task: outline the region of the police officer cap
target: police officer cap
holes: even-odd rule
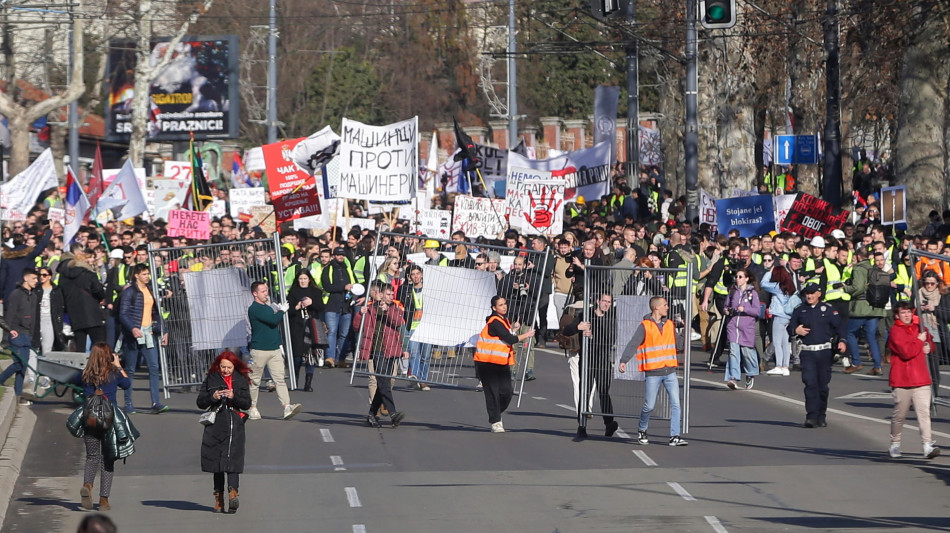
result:
[[[333,251],[333,255],[345,255],[345,248],[341,246],[337,246]]]
[[[813,283],[809,283],[800,290],[803,295],[821,291],[821,289],[817,284]]]

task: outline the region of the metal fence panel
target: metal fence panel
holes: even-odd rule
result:
[[[912,283],[912,299],[921,322],[933,336],[937,347],[936,351],[928,355],[928,365],[932,380],[932,400],[934,405],[950,406],[950,401],[939,397],[941,377],[940,364],[950,364],[950,294],[943,294],[937,303],[930,301],[922,289],[928,289],[923,283],[932,276],[937,280],[937,291],[950,284],[950,279],[943,274],[950,271],[950,256],[929,253],[923,250],[911,247],[909,252],[910,264],[905,266],[908,270]],[[919,269],[920,277],[916,276]]]
[[[581,351],[578,388],[580,398],[588,398],[579,405],[579,425],[586,426],[587,415],[598,416],[610,415],[621,418],[639,418],[645,398],[645,374],[637,370],[636,355],[627,362],[626,372],[620,374],[618,366],[625,349],[636,350],[629,345],[635,331],[646,315],[650,314],[649,299],[658,296],[666,297],[670,308],[668,317],[677,325],[677,335],[684,335],[683,350],[676,374],[681,381],[680,396],[682,432],[688,433],[690,357],[689,325],[692,312],[692,263],[681,269],[623,267],[586,265],[584,277],[583,320],[589,323],[603,295],[609,295],[613,301],[607,312],[614,314],[615,326],[598,331],[590,337],[581,335]],[[670,420],[671,406],[664,388],[661,386],[651,418]],[[686,287],[675,287],[673,281],[676,276],[686,273]]]
[[[247,351],[249,336],[247,310],[251,302],[250,284],[258,280],[268,282],[272,302],[286,302],[287,289],[284,285],[284,274],[279,255],[279,241],[276,235],[273,239],[254,240],[183,247],[149,249],[149,260],[152,276],[152,287],[168,333],[168,344],[159,349],[164,395],[168,396],[170,388],[200,385],[212,360],[225,348],[242,354]],[[283,329],[285,358],[290,362],[291,347],[286,314]],[[291,389],[296,387],[293,371],[287,372]]]
[[[491,311],[490,299],[497,294],[510,301],[508,315],[518,334],[534,327],[544,283],[541,276],[551,255],[546,251],[539,252],[437,239],[406,238],[400,248],[383,245],[390,238],[405,236],[385,233],[380,234],[368,279],[395,286],[396,297],[405,309],[406,325],[399,329],[404,351],[413,354],[401,360],[394,373],[397,379],[418,381],[420,386],[434,385],[472,389],[478,384],[473,362],[474,344]],[[512,369],[513,376],[520,380],[519,399],[527,372],[533,368],[533,342],[527,341],[516,345],[516,364]],[[373,361],[372,369],[368,362],[355,357],[352,375],[380,376],[373,370],[383,367],[380,361]],[[363,332],[365,322],[360,324],[357,351],[378,352],[363,348],[363,343],[376,341],[374,348],[381,347],[373,332]],[[421,293],[414,292],[410,271],[417,265],[422,269]],[[428,240],[438,243],[440,257],[430,257],[421,249]],[[410,308],[422,303],[422,316],[411,316]],[[371,281],[369,291],[371,302],[377,299]]]

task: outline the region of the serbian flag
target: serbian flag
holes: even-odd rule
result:
[[[246,169],[241,156],[239,152],[235,151],[233,156],[232,171],[232,183],[234,187],[252,187],[253,185],[251,181],[250,176]]]
[[[858,191],[853,191],[853,204],[855,207],[860,206],[866,208],[868,204],[866,200],[862,197]]]
[[[67,168],[65,206],[64,243],[71,244],[75,236],[82,224],[87,212],[90,208],[90,204],[88,199],[82,189],[79,185],[70,167]]]
[[[92,168],[92,174],[88,183],[88,195],[90,208],[94,208],[100,196],[104,189],[103,178],[103,167],[101,147],[97,141],[97,145]]]

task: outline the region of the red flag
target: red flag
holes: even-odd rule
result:
[[[92,168],[92,174],[88,182],[87,191],[87,195],[90,205],[90,213],[94,209],[103,190],[103,168],[101,147],[97,141],[97,145]]]

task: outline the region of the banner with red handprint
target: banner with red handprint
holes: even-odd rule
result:
[[[521,226],[522,233],[526,235],[547,235],[551,236],[561,234],[563,227],[563,212],[564,194],[566,186],[564,181],[553,179],[549,180],[530,179],[523,181],[521,211],[517,216]],[[511,218],[515,218],[514,212]]]

